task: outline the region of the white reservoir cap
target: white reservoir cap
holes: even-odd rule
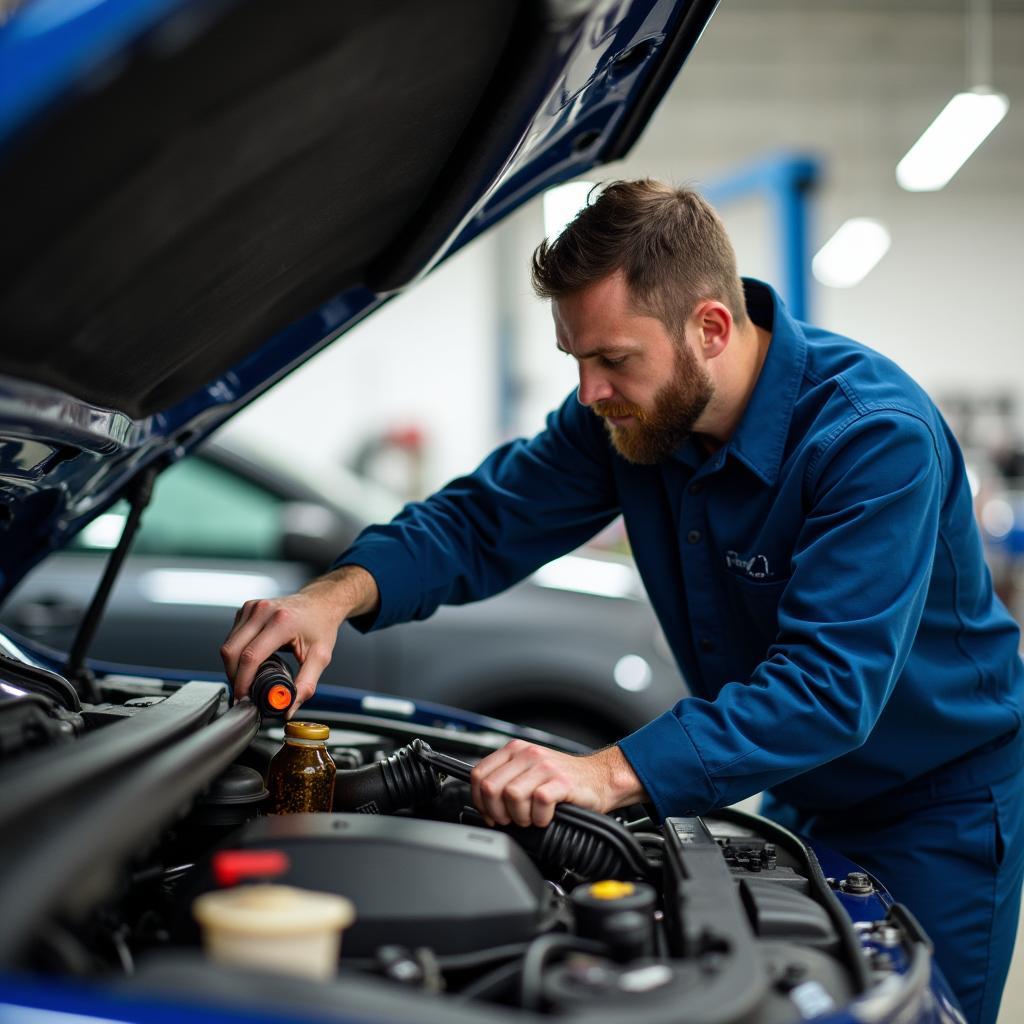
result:
[[[254,884],[207,892],[193,902],[193,915],[202,927],[205,951],[210,958],[221,964],[251,969],[261,969],[316,978],[330,978],[336,971],[342,930],[355,920],[355,908],[349,899],[333,894],[311,891],[284,885]]]

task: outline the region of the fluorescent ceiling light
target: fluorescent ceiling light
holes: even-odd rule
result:
[[[974,89],[954,96],[920,138],[897,165],[896,175],[899,185],[908,191],[934,191],[943,188],[1003,118],[1008,110],[1008,101],[1005,95],[985,89]]]
[[[546,239],[551,240],[558,236],[568,224],[587,204],[588,197],[595,183],[586,181],[575,181],[549,189],[543,196],[544,231]]]
[[[888,230],[880,221],[870,218],[853,218],[844,222],[813,258],[812,269],[815,278],[824,285],[840,288],[852,287],[860,282],[874,267],[890,248],[891,240]]]

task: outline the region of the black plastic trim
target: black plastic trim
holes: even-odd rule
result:
[[[824,874],[814,853],[798,836],[767,818],[748,812],[722,807],[705,816],[706,821],[720,820],[731,822],[755,829],[759,834],[785,849],[802,864],[807,874],[812,896],[825,908],[837,931],[845,958],[845,962],[855,981],[855,992],[862,993],[869,989],[872,983],[867,964],[863,955],[860,942],[849,917],[826,882]]]
[[[216,683],[190,682],[144,713],[88,734],[72,744],[32,752],[5,767],[5,784],[0,800],[0,833],[5,837],[0,849],[6,845],[7,831],[60,810],[56,805],[65,803],[80,804],[90,800],[104,778],[132,770],[137,762],[144,760],[208,722],[226,697],[225,687]]]
[[[4,924],[0,934],[0,965],[18,965],[18,959],[51,913],[75,917],[91,908],[115,889],[121,869],[167,826],[188,809],[193,798],[246,748],[259,728],[259,714],[252,702],[242,702],[208,725],[151,757],[139,759],[130,769],[106,781],[98,791],[42,830],[31,828],[32,821],[26,821],[23,828],[6,830],[0,850],[0,860],[5,866],[0,895]],[[103,739],[109,738],[114,726],[100,733]],[[132,732],[140,725],[138,718],[132,721]]]
[[[716,1024],[751,1019],[770,989],[770,983],[749,918],[741,902],[738,888],[718,846],[701,818],[669,818],[664,823],[665,918],[670,947],[675,955],[689,961],[709,954],[719,961],[698,991],[686,993],[686,1019]]]

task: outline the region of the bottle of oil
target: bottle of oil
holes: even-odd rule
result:
[[[330,812],[332,807],[336,767],[325,745],[330,733],[326,725],[308,722],[291,722],[285,724],[285,743],[271,760],[268,772],[268,784],[271,813],[282,814],[306,812]]]

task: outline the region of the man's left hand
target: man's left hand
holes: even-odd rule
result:
[[[478,763],[471,772],[472,801],[489,825],[546,826],[551,822],[556,804],[564,802],[603,813],[647,799],[643,786],[618,746],[613,746],[586,756],[569,755],[520,740],[513,740]]]

